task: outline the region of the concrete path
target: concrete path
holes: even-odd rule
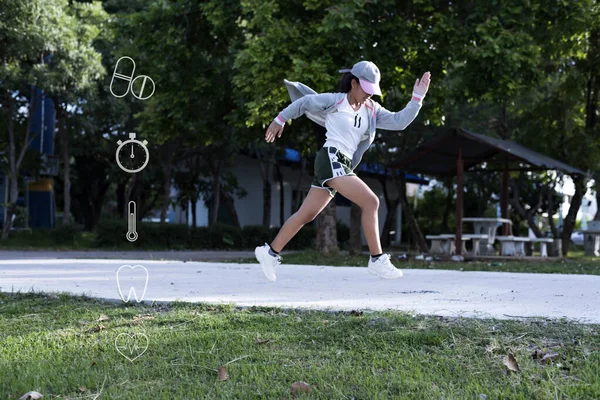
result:
[[[257,264],[236,264],[201,262],[126,260],[36,259],[27,256],[27,259],[0,260],[0,291],[63,291],[117,300],[121,299],[115,274],[122,265],[142,265],[147,269],[149,277],[144,301],[168,301],[177,300],[195,302],[234,303],[241,306],[259,305],[303,308],[344,310],[363,309],[379,310],[392,309],[424,314],[451,316],[511,318],[540,316],[554,318],[564,317],[581,322],[600,323],[600,307],[596,307],[600,294],[600,276],[485,272],[466,272],[439,270],[405,270],[403,279],[391,281],[382,280],[367,273],[366,268],[287,265],[280,266],[277,283],[266,282]],[[127,297],[130,286],[134,286],[139,299],[143,294],[145,274],[143,269],[122,268],[120,278],[123,297]],[[130,301],[135,302],[133,295]]]

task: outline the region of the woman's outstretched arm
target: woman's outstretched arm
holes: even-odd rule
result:
[[[270,125],[267,130],[265,138],[266,142],[273,142],[276,137],[281,137],[285,123],[288,121],[299,117],[307,112],[312,112],[323,111],[329,108],[335,103],[336,95],[332,93],[324,93],[322,94],[314,94],[304,96],[296,100],[283,110],[279,114]]]
[[[431,75],[429,71],[423,74],[421,79],[416,80],[413,90],[412,98],[404,109],[398,112],[390,112],[382,106],[377,112],[377,127],[386,130],[404,130],[416,117],[421,107],[423,99],[428,90]]]

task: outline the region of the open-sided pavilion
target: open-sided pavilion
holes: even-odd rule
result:
[[[503,174],[501,193],[501,210],[502,218],[508,218],[508,193],[509,171],[556,170],[571,176],[584,175],[583,171],[530,149],[517,143],[471,132],[461,128],[453,128],[442,134],[437,136],[426,142],[415,150],[402,156],[394,167],[408,172],[417,173],[433,176],[456,176],[457,193],[456,206],[456,230],[455,234],[456,254],[461,255],[462,232],[464,172],[480,164],[494,160],[496,169],[490,164],[489,170],[498,170],[498,160]],[[505,234],[508,227],[505,223],[503,228]]]

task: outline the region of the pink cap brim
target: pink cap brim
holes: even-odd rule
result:
[[[359,79],[360,85],[363,90],[364,91],[368,94],[373,95],[378,95],[380,96],[382,94],[379,85],[374,83],[369,82],[363,79]]]

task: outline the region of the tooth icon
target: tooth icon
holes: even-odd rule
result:
[[[147,350],[149,341],[148,337],[142,333],[120,333],[115,339],[115,346],[118,352],[126,358],[131,362],[138,358]]]
[[[145,295],[149,278],[148,271],[144,266],[140,265],[131,266],[129,265],[123,265],[117,270],[116,275],[119,293],[121,298],[124,302],[128,302],[133,295],[138,303],[142,301]],[[144,279],[144,287],[140,297],[138,297],[138,293],[134,284],[138,283],[138,291],[141,286],[141,280]],[[126,288],[129,287],[127,298],[123,295],[122,288]]]

